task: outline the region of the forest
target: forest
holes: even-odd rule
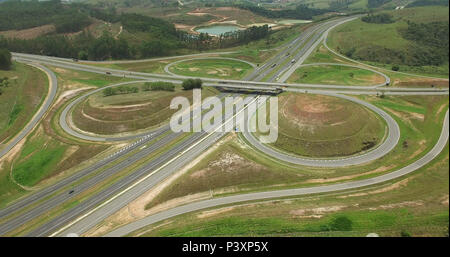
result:
[[[269,26],[252,27],[248,29],[222,35],[218,37],[213,37],[207,34],[194,35],[183,31],[176,30],[173,24],[160,19],[137,14],[117,14],[113,8],[102,10],[79,4],[63,5],[58,1],[54,0],[47,2],[28,2],[29,6],[19,1],[1,3],[0,12],[8,16],[8,10],[15,14],[9,17],[25,17],[26,18],[15,21],[9,18],[0,20],[1,30],[20,29],[43,25],[55,19],[62,22],[56,25],[56,33],[45,35],[32,39],[24,39],[0,37],[0,48],[5,48],[13,52],[18,52],[79,59],[86,60],[128,59],[135,59],[169,55],[174,54],[176,50],[182,49],[203,50],[229,47],[243,44],[266,37],[270,32]],[[121,37],[117,38],[105,31],[101,36],[95,37],[83,28],[90,24],[92,17],[109,22],[121,22],[123,29],[134,35],[141,35],[139,40],[132,40]],[[82,31],[74,35],[67,35],[62,33],[76,31]],[[27,6],[22,9],[18,7]],[[58,14],[62,9],[62,13]]]
[[[395,22],[392,15],[386,13],[382,13],[380,14],[375,14],[377,15],[371,14],[370,14],[361,18],[361,19],[363,22],[381,24],[387,24]]]

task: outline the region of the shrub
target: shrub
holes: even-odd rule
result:
[[[401,237],[411,237],[411,234],[408,232],[403,230],[402,232],[401,230]]]
[[[370,14],[361,18],[362,21],[367,23],[386,24],[392,23],[395,22],[392,15],[386,13],[382,13],[380,14],[374,15]]]
[[[151,90],[154,91],[175,91],[175,85],[173,83],[167,82],[155,82],[151,84]]]
[[[191,90],[195,88],[202,88],[202,84],[203,84],[202,80],[198,79],[188,79],[183,81],[182,86],[184,90]]]
[[[329,227],[331,231],[351,231],[352,229],[352,221],[348,218],[345,216],[341,216],[334,219],[330,222]]]
[[[4,70],[8,70],[11,68],[12,62],[11,57],[12,57],[10,52],[6,49],[0,49],[0,69]]]

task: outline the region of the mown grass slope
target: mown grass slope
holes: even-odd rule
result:
[[[110,134],[128,132],[132,132],[137,130],[155,128],[166,123],[177,110],[169,109],[170,103],[173,98],[179,96],[185,97],[192,102],[192,91],[185,91],[178,86],[174,92],[162,91],[141,91],[137,93],[122,95],[104,96],[101,92],[93,95],[75,107],[72,114],[72,118],[75,126],[81,130],[99,134]],[[202,90],[202,97],[208,97],[217,93],[214,89],[206,88]],[[142,83],[130,86],[141,87]]]
[[[0,145],[18,133],[21,129],[32,117],[42,102],[47,93],[48,83],[47,76],[41,71],[33,67],[18,63],[14,63],[13,68],[9,71],[4,71],[0,70],[0,77],[2,78],[7,77],[9,82],[8,86],[2,86],[2,94],[0,94]]]
[[[372,23],[364,22],[360,19],[339,26],[330,33],[328,41],[329,46],[341,53],[355,59],[366,61],[371,63],[389,68],[393,66],[398,66],[401,71],[405,71],[426,74],[435,74],[448,75],[448,61],[444,60],[446,54],[448,59],[448,7],[441,7],[432,6],[428,7],[405,8],[400,10],[388,11],[385,12],[393,17],[394,23]],[[438,32],[431,31],[429,28],[440,28]],[[426,29],[421,32],[421,28]]]
[[[386,80],[380,75],[368,70],[350,67],[333,65],[316,65],[310,66],[302,67],[296,70],[288,80],[288,82],[295,83],[323,84],[334,85],[355,85],[362,86],[375,85],[383,83]]]
[[[251,70],[252,67],[249,64],[235,60],[215,59],[200,59],[196,60],[193,60],[181,62],[174,65],[170,67],[170,71],[176,74],[195,77],[227,78],[228,79],[239,79],[245,76],[246,73]]]

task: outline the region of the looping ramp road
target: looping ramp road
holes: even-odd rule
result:
[[[324,40],[331,29],[354,18],[343,18],[319,24],[310,28],[289,44],[274,57],[243,80],[232,80],[204,79],[207,85],[216,85],[220,82],[245,87],[257,86],[266,87],[281,86],[286,87],[286,91],[299,91],[312,88],[311,92],[331,95],[359,103],[372,110],[385,119],[388,127],[388,134],[385,141],[374,150],[362,155],[333,160],[313,160],[281,155],[262,145],[258,146],[257,142],[251,143],[258,149],[276,158],[303,165],[334,167],[359,164],[379,158],[390,151],[398,142],[400,133],[397,123],[386,113],[377,107],[358,99],[336,93],[375,94],[363,87],[352,87],[353,91],[345,91],[343,86],[305,85],[294,85],[282,83],[297,69],[314,49]],[[208,134],[196,134],[183,141],[158,158],[139,168],[128,176],[43,225],[30,233],[29,236],[57,236],[72,233],[81,234],[94,226],[184,166],[218,141],[225,133],[221,132]],[[290,196],[337,191],[362,187],[384,182],[405,175],[427,164],[440,153],[447,143],[449,130],[448,125],[449,114],[447,110],[443,127],[439,140],[432,150],[419,160],[403,168],[388,174],[365,180],[322,186],[237,195],[197,202],[167,210],[121,227],[106,236],[124,236],[141,227],[178,215],[194,211],[228,204]],[[84,170],[43,190],[22,199],[0,211],[0,217],[10,217],[17,212],[38,202],[37,207],[31,207],[27,211],[0,224],[0,235],[12,230],[71,198],[71,195],[64,192],[39,204],[39,202],[53,192],[52,189],[59,190],[96,170],[101,166],[114,160],[155,137],[147,137],[150,135],[138,135],[143,137],[119,154],[115,154]],[[114,76],[148,80],[164,80],[178,83],[187,77],[115,70],[73,63],[68,59],[13,53],[15,60],[41,63],[64,68],[104,74],[109,71]],[[107,177],[137,161],[148,152],[152,151],[159,146],[155,143],[147,150],[143,150],[93,177],[74,191],[77,195],[102,180],[103,176]],[[70,128],[67,122],[69,112],[72,107],[90,94],[96,93],[92,91],[71,102],[61,115],[60,124],[69,134],[91,141],[108,141],[123,140],[123,138],[109,137],[100,138],[80,133]],[[411,90],[382,88],[392,93],[425,95],[430,94],[448,94],[448,90],[415,89]],[[253,82],[248,80],[259,80],[273,73],[269,80],[270,82],[281,76],[280,83]],[[174,139],[176,135],[170,134],[164,138],[166,143]],[[290,53],[297,59],[295,64],[285,62],[291,58]],[[157,130],[160,135],[166,132],[166,129]],[[280,70],[273,69],[280,66]]]
[[[320,93],[320,94],[332,96],[351,101],[364,106],[379,115],[387,124],[388,133],[386,138],[381,145],[363,154],[335,159],[320,159],[304,158],[280,152],[269,146],[264,144],[257,139],[251,131],[247,130],[243,131],[243,135],[252,146],[267,155],[275,159],[298,165],[321,167],[339,167],[362,164],[368,162],[378,159],[390,152],[397,144],[400,138],[400,130],[398,125],[392,117],[384,111],[377,107],[369,103],[353,97],[339,94],[329,93]],[[251,119],[247,119],[247,126],[250,126]]]
[[[229,204],[233,204],[251,201],[258,201],[276,198],[288,197],[304,195],[339,191],[359,188],[385,182],[390,180],[395,179],[410,173],[424,166],[436,157],[443,150],[447,143],[449,135],[449,111],[447,110],[441,134],[439,139],[433,149],[420,159],[409,165],[396,171],[380,176],[368,179],[337,184],[322,186],[303,188],[285,190],[261,192],[255,193],[236,195],[191,203],[152,215],[121,227],[105,235],[107,237],[115,237],[124,236],[129,234],[136,230],[169,218],[195,211]]]

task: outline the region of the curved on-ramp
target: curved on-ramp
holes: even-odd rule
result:
[[[164,211],[158,213],[120,227],[104,236],[109,237],[115,237],[124,236],[144,227],[176,216],[204,209],[216,207],[229,204],[233,204],[251,201],[257,201],[269,199],[314,194],[332,192],[365,187],[395,179],[408,174],[424,166],[434,159],[443,150],[447,143],[449,135],[449,111],[447,110],[444,121],[442,130],[438,141],[432,149],[420,159],[400,169],[387,174],[368,179],[361,180],[329,185],[303,188],[261,192],[237,195],[201,201],[188,204]]]
[[[43,103],[39,109],[32,118],[18,134],[3,147],[0,151],[0,159],[2,158],[23,139],[32,131],[42,118],[45,114],[53,102],[56,96],[57,90],[57,79],[54,73],[50,70],[43,66],[38,64],[26,63],[28,65],[35,67],[42,71],[47,75],[49,82],[49,86],[47,95]]]
[[[363,164],[380,158],[390,152],[397,144],[400,138],[400,130],[397,123],[389,114],[377,107],[367,102],[350,96],[330,93],[325,93],[318,93],[321,94],[341,98],[364,106],[379,115],[387,123],[388,133],[386,139],[378,147],[363,154],[334,159],[317,159],[300,157],[280,152],[269,146],[262,143],[248,130],[243,131],[244,136],[250,144],[258,150],[267,155],[278,160],[298,165],[320,167],[339,167]],[[251,119],[247,119],[247,123],[249,128]]]
[[[125,85],[138,83],[149,82],[145,80],[140,80],[138,81],[132,81],[119,83],[99,88],[88,92],[79,97],[68,104],[63,110],[60,116],[59,123],[61,127],[64,131],[72,136],[85,140],[92,141],[100,142],[115,141],[121,141],[139,138],[155,132],[162,128],[162,127],[154,129],[138,134],[134,135],[120,136],[110,136],[90,135],[81,133],[73,129],[69,124],[68,119],[71,119],[70,110],[76,105],[86,98],[107,88],[115,87]]]

